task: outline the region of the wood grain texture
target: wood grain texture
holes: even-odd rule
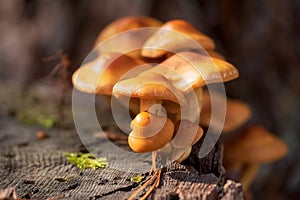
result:
[[[13,119],[5,118],[0,118],[0,178],[0,189],[15,187],[18,197],[36,199],[126,199],[139,185],[129,180],[138,174],[129,167],[127,171],[115,169],[117,168],[110,166],[103,169],[94,170],[90,169],[82,170],[68,163],[63,152],[73,152],[84,151],[82,144],[74,130],[52,129],[46,130],[48,138],[42,140],[37,138],[35,134],[41,128],[25,126]],[[149,199],[242,199],[242,194],[241,185],[233,182],[226,183],[224,188],[223,178],[212,173],[200,173],[191,166],[172,163],[164,167],[159,187],[150,195]],[[145,178],[142,182],[146,181],[150,177],[148,173],[144,173]],[[132,160],[127,159],[128,166]],[[102,150],[105,155],[105,149],[100,149]]]

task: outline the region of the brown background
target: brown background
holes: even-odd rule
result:
[[[53,54],[60,48],[69,55],[73,64],[72,71],[77,68],[91,49],[98,33],[106,24],[119,17],[129,15],[145,15],[152,16],[164,21],[176,18],[186,19],[203,32],[214,38],[217,44],[217,50],[239,69],[240,73],[239,79],[227,84],[227,92],[229,96],[241,99],[249,103],[253,111],[253,117],[250,123],[257,123],[262,124],[285,140],[289,147],[289,154],[285,159],[270,165],[263,166],[253,187],[255,199],[295,199],[300,197],[300,157],[297,152],[300,148],[300,116],[298,112],[300,108],[300,61],[299,57],[300,49],[300,1],[276,0],[206,0],[150,0],[146,1],[136,0],[88,0],[84,1],[72,0],[7,0],[0,3],[0,78],[17,81],[28,87],[33,83],[44,78],[51,70],[55,64],[42,62],[42,58]]]

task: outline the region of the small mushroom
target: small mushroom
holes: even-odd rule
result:
[[[258,125],[254,125],[249,127],[241,133],[239,138],[238,136],[235,140],[225,142],[225,147],[228,147],[227,150],[225,148],[226,155],[226,159],[230,160],[230,161],[234,160],[238,160],[242,162],[249,162],[266,163],[270,162],[275,161],[283,157],[287,152],[287,148],[285,143],[279,138],[264,128]]]
[[[225,119],[222,132],[226,133],[231,132],[237,129],[243,125],[251,116],[251,110],[249,106],[245,103],[238,100],[227,98],[226,103],[226,112]],[[218,126],[219,122],[215,122],[211,121],[211,114],[212,116],[211,109],[211,98],[214,98],[214,102],[217,104],[221,104],[221,102],[223,99],[221,95],[215,92],[211,92],[209,93],[205,89],[203,97],[203,104],[200,116],[200,124],[204,127],[208,127],[209,125],[214,126]]]
[[[122,32],[139,28],[148,27],[158,27],[162,25],[162,24],[163,23],[156,19],[150,17],[144,16],[126,16],[128,17],[123,17],[116,20],[112,22],[103,29],[102,30],[99,34],[97,39],[95,43],[95,47],[96,46],[101,42],[114,35]]]
[[[167,114],[164,109],[162,105],[163,101],[171,101],[175,103],[179,104],[184,108],[188,107],[187,106],[184,95],[181,91],[174,87],[171,82],[159,73],[145,71],[139,75],[135,77],[121,81],[116,84],[113,89],[113,94],[118,98],[125,96],[133,98],[140,98],[140,113],[147,112],[157,116],[162,116],[157,118],[161,120],[166,119],[166,126],[171,126],[173,125],[173,130],[174,132],[174,127],[173,123],[166,117]],[[155,150],[152,153],[153,162],[152,165],[152,170],[156,170],[155,159],[156,155]],[[133,147],[135,146],[134,142],[140,142],[137,140],[132,140],[132,137],[130,140],[131,145],[129,146]],[[134,129],[136,123],[131,125]],[[152,149],[149,147],[145,147],[143,148]],[[164,140],[163,144],[168,144],[164,142],[167,140]],[[165,126],[161,126],[164,130]],[[167,137],[168,138],[170,142],[171,138]],[[165,130],[171,130],[169,128]],[[133,129],[134,133],[136,133]],[[161,147],[161,145],[158,146]]]
[[[92,93],[108,95],[112,95],[112,89],[113,87],[125,73],[134,68],[142,64],[140,61],[133,58],[127,55],[118,53],[107,53],[101,55],[94,60],[85,64],[81,67],[73,74],[72,79],[74,87],[80,91],[88,93]]]
[[[233,139],[224,142],[224,165],[226,169],[230,172],[233,168],[233,166],[242,170],[241,173],[240,179],[246,192],[247,190],[254,179],[258,170],[259,165],[263,163],[269,163],[280,159],[287,154],[287,147],[285,143],[279,138],[275,136],[270,132],[264,128],[258,125],[254,125],[249,127],[242,132],[239,136]]]
[[[132,132],[129,134],[128,141],[129,145],[131,149],[138,153],[149,152],[158,150],[164,146],[172,139],[174,131],[174,125],[170,119],[159,116],[152,114],[148,112],[140,112],[131,123]]]
[[[143,56],[147,57],[154,58],[160,57],[164,55],[169,51],[177,50],[180,48],[186,49],[189,43],[192,39],[199,43],[203,48],[211,50],[215,48],[215,44],[213,40],[209,37],[199,31],[189,23],[183,20],[170,20],[162,25],[157,32],[146,41],[141,52]]]

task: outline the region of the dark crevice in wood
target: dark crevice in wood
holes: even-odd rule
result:
[[[214,147],[205,157],[201,158],[200,159],[198,154],[201,148],[205,135],[203,136],[199,142],[198,142],[194,145],[193,145],[191,154],[188,158],[183,164],[190,166],[193,166],[199,173],[200,174],[206,174],[213,173],[215,176],[220,177],[224,174],[224,169],[222,165],[223,156],[222,154],[223,150],[223,146],[221,142],[219,140]]]
[[[64,191],[73,190],[79,186],[79,183],[74,183],[76,184],[69,185],[66,189],[62,190],[64,193]]]
[[[62,182],[66,182],[67,180],[67,178],[59,177],[58,177],[54,179],[55,181]]]
[[[24,180],[23,183],[26,184],[35,184],[35,181],[33,180]]]
[[[133,185],[124,186],[126,187],[121,187],[106,193],[104,193],[100,195],[96,195],[93,197],[98,198],[99,198],[107,196],[118,192],[125,192],[132,191],[133,188],[137,187],[137,184],[131,184]]]

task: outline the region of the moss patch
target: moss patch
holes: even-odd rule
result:
[[[65,153],[66,158],[70,163],[75,165],[79,168],[81,169],[85,169],[92,168],[92,169],[105,168],[108,164],[107,158],[103,157],[99,158],[96,158],[93,154],[89,153]]]

